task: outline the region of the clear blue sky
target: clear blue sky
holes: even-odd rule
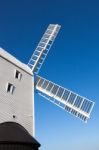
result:
[[[62,26],[61,30],[44,64],[41,69],[39,74],[44,77],[50,80],[76,92],[83,96],[85,96],[92,100],[96,102],[95,106],[90,119],[87,124],[74,117],[37,95],[35,95],[36,127],[36,137],[42,145],[41,150],[99,150],[99,1],[93,0],[87,1],[89,0],[0,0],[0,46],[7,50],[10,53],[23,62],[27,63],[33,51],[35,50],[36,46],[49,23],[57,23]]]

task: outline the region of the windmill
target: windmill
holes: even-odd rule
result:
[[[7,122],[14,122],[18,123],[24,127],[31,135],[35,136],[35,125],[34,104],[34,88],[36,89],[38,94],[59,107],[65,110],[71,114],[85,122],[90,118],[90,115],[94,105],[94,102],[71,91],[63,87],[44,78],[38,75],[39,70],[40,70],[43,63],[59,31],[61,26],[57,24],[50,24],[44,34],[32,55],[27,65],[21,62],[1,48],[0,49],[0,80],[1,84],[0,89],[0,123]]]

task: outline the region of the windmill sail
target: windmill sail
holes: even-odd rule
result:
[[[31,58],[28,63],[28,66],[32,69],[33,73],[37,74],[41,67],[49,51],[49,50],[51,47],[59,31],[60,27],[60,25],[56,24],[50,24],[47,29],[40,41]]]
[[[94,105],[94,102],[71,91],[56,84],[43,78],[39,76],[36,76],[35,87],[39,92],[40,95],[46,98],[50,101],[57,105],[58,106],[62,108],[68,112],[79,118],[85,122],[86,122],[88,121],[86,120],[90,118],[90,115]]]

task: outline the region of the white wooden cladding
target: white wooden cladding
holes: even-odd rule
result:
[[[32,75],[31,75],[22,69],[18,67],[17,67],[13,64],[1,57],[0,58],[0,123],[8,121],[16,122],[20,124],[25,127],[30,134],[33,135],[33,115],[33,111],[34,91],[33,79]],[[7,87],[8,83],[11,83],[15,88],[12,94],[10,93],[12,92],[7,92]],[[15,73],[17,69],[22,75],[21,79],[22,80],[15,78]]]
[[[56,84],[43,78],[39,76],[36,76],[35,86],[38,91],[41,92],[40,95],[46,98],[55,104],[62,108],[66,110],[70,113],[84,121],[87,122],[87,119],[90,118],[90,115],[94,105],[94,102],[71,91]]]

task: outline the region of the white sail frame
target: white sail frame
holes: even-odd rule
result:
[[[62,108],[65,110],[66,110],[70,113],[79,118],[85,122],[87,122],[87,121],[90,117],[90,115],[94,105],[94,102],[90,100],[85,97],[83,97],[67,89],[62,87],[57,84],[54,83],[39,76],[37,76],[37,79],[35,83],[35,87],[39,94],[53,103]],[[61,97],[57,96],[58,93],[60,88],[64,89],[63,93],[62,93]],[[64,101],[63,97],[65,93],[66,92],[70,93],[68,95],[67,97],[65,94],[66,99]],[[50,83],[51,87],[50,85],[51,88],[49,89],[51,90],[47,89]],[[56,90],[57,89],[55,94],[54,95],[55,90],[55,86],[56,86]],[[73,99],[73,95],[74,93],[74,97]]]

